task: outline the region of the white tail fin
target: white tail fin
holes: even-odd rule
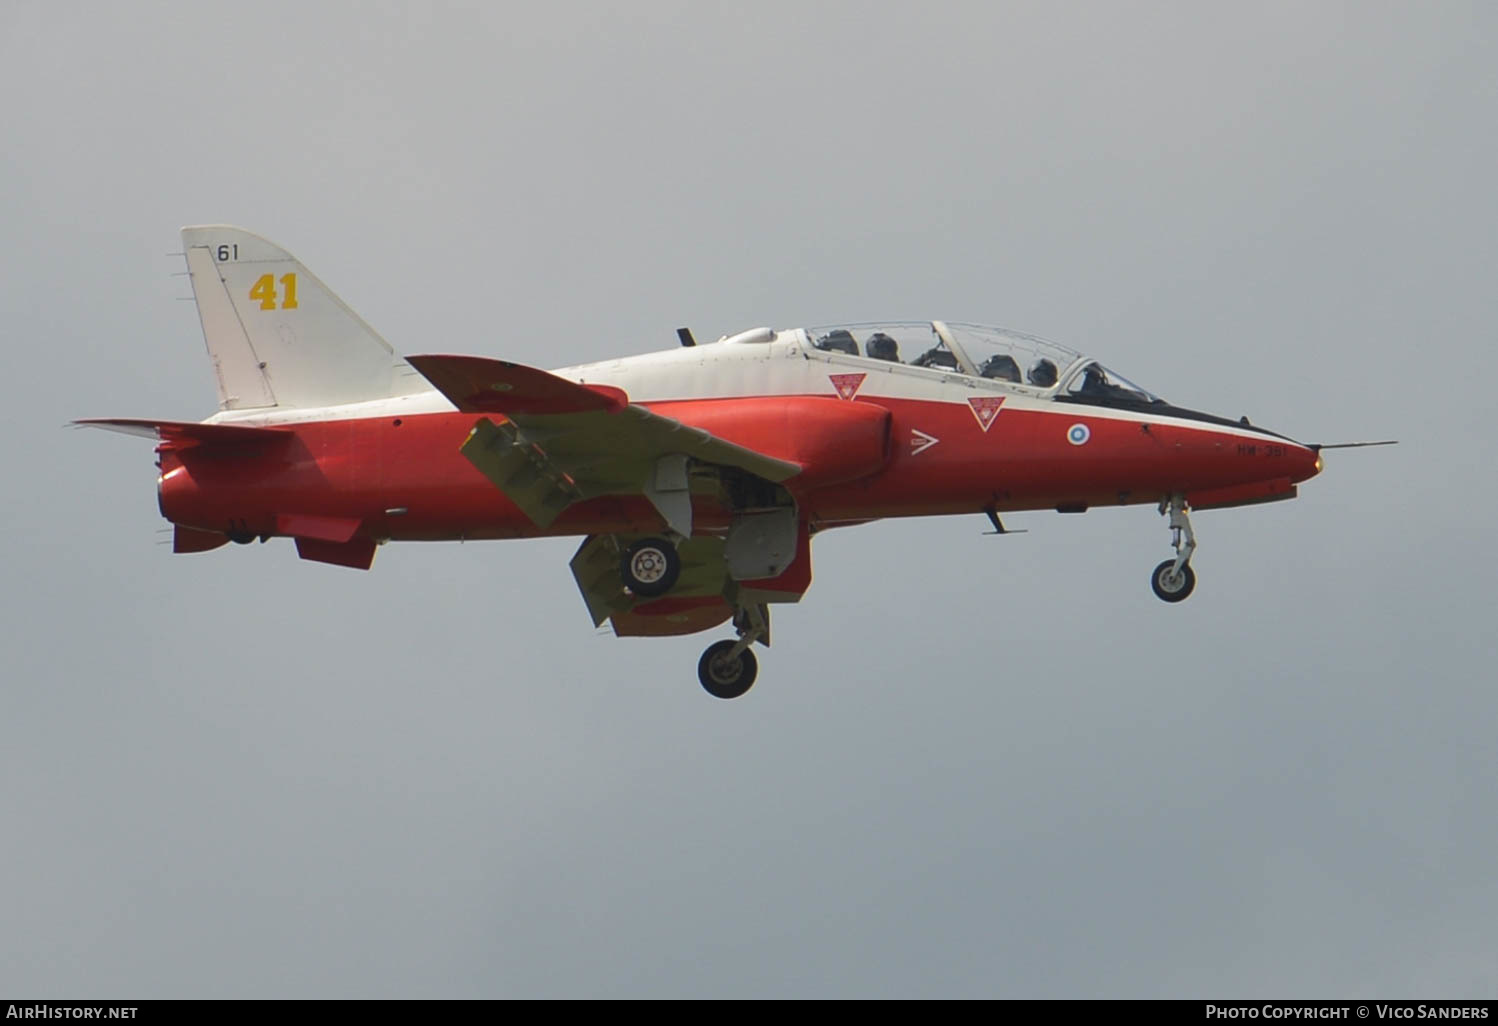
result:
[[[206,344],[215,367],[221,409],[332,406],[424,391],[430,386],[371,328],[291,255],[264,238],[234,226],[189,226],[181,232]]]

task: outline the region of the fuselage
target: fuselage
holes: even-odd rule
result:
[[[955,367],[913,366],[818,348],[811,332],[754,332],[727,341],[560,369],[552,373],[575,382],[621,388],[634,404],[804,469],[783,484],[812,529],[892,517],[1031,510],[1078,511],[1097,506],[1154,503],[1176,494],[1201,507],[1282,499],[1321,468],[1316,451],[1272,432],[1160,403],[985,378]],[[183,526],[234,534],[273,536],[286,514],[359,521],[359,535],[377,540],[445,540],[660,531],[661,515],[642,495],[600,496],[576,503],[545,528],[538,527],[459,452],[475,421],[434,390],[385,399],[325,408],[233,410],[217,414],[208,423],[291,428],[292,437],[282,442],[230,447],[163,444],[159,500],[165,517]],[[733,514],[718,494],[694,493],[694,522],[699,532],[726,530]]]

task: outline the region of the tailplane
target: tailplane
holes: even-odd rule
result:
[[[181,231],[191,280],[208,350],[215,369],[221,409],[326,407],[426,391],[430,386],[391,346],[294,257],[264,238],[232,225],[188,226]]]

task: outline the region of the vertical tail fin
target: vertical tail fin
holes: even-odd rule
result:
[[[270,241],[235,226],[186,226],[181,233],[206,344],[215,369],[221,409],[332,406],[419,392],[430,386],[392,347],[292,256]]]

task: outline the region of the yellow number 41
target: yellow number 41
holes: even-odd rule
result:
[[[269,273],[260,277],[249,291],[249,299],[259,301],[261,310],[277,310],[277,294],[274,277]],[[284,290],[284,300],[280,305],[280,309],[296,309],[298,305],[296,297],[296,273],[288,273],[280,277],[280,282]]]

